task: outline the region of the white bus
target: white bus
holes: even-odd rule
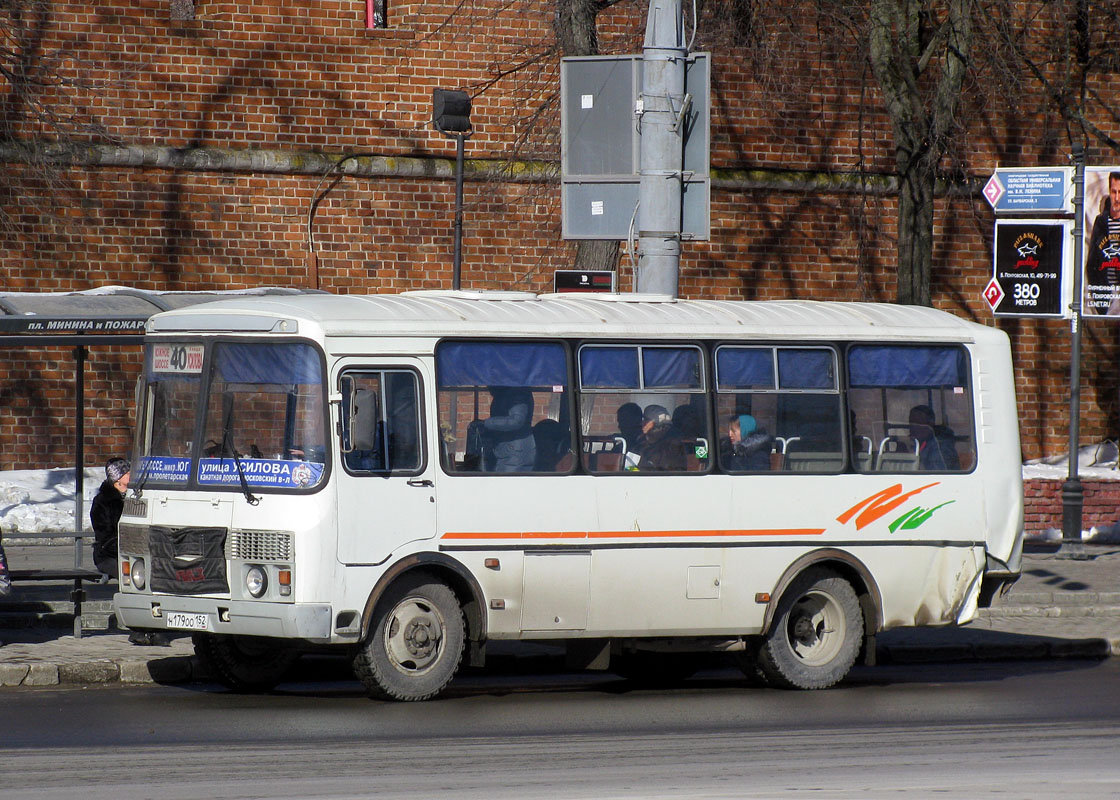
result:
[[[430,291],[387,296],[306,295],[221,301],[157,314],[147,325],[132,487],[119,528],[121,584],[114,601],[119,620],[133,630],[192,631],[197,653],[223,683],[242,692],[271,688],[300,653],[331,646],[352,655],[356,674],[374,697],[421,701],[441,692],[463,664],[482,665],[488,641],[510,640],[563,642],[573,664],[636,676],[685,676],[707,652],[731,652],[748,675],[781,687],[824,688],[842,679],[876,633],[898,626],[963,624],[1019,576],[1022,535],[1021,463],[1009,339],[997,330],[927,308],[824,302],[718,302],[640,295]]]

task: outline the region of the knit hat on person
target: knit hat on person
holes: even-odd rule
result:
[[[106,477],[110,482],[115,483],[120,480],[123,476],[131,471],[131,465],[129,461],[123,458],[112,458],[107,463],[105,469]]]
[[[757,422],[753,416],[749,414],[739,415],[740,436],[745,437],[757,429]]]

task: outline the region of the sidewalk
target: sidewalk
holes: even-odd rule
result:
[[[994,606],[965,627],[897,629],[877,636],[876,664],[1077,658],[1099,658],[1120,654],[1120,547],[1115,545],[1085,546],[1086,559],[1074,560],[1067,553],[1035,550],[1024,555],[1023,578]],[[194,656],[190,636],[177,636],[165,647],[131,645],[125,631],[89,631],[78,640],[61,628],[0,629],[0,687],[106,683],[180,683],[207,679]]]

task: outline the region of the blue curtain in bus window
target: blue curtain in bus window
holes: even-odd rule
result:
[[[298,384],[318,384],[322,383],[320,362],[314,348],[303,344],[235,344],[219,343],[215,348],[215,363],[218,377],[228,383],[256,383],[289,385]]]
[[[811,349],[778,349],[778,362],[779,388],[787,389],[830,390],[836,388],[833,364],[833,354],[831,350]]]
[[[718,391],[727,391],[753,389],[774,389],[773,351],[769,349],[755,349],[722,347],[717,350],[716,356]]]
[[[967,361],[965,352],[959,347],[855,346],[850,349],[848,355],[849,384],[853,387],[874,388],[880,387],[915,388],[925,388],[966,385]]]
[[[645,347],[642,351],[645,384],[645,388],[702,389],[700,352],[694,348],[679,348]]]
[[[436,355],[438,385],[440,389],[496,386],[563,386],[567,384],[567,372],[564,346],[557,342],[476,342],[449,341],[439,344]]]
[[[582,388],[639,389],[638,347],[590,347],[580,350],[580,375]]]

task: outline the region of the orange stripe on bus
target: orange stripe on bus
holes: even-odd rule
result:
[[[814,536],[823,534],[825,529],[811,528],[791,529],[696,530],[673,531],[669,530],[641,531],[591,531],[587,532],[557,531],[553,532],[541,531],[511,532],[504,533],[490,532],[447,532],[441,538],[445,540],[548,539],[605,539],[704,538],[718,538],[764,536]]]

